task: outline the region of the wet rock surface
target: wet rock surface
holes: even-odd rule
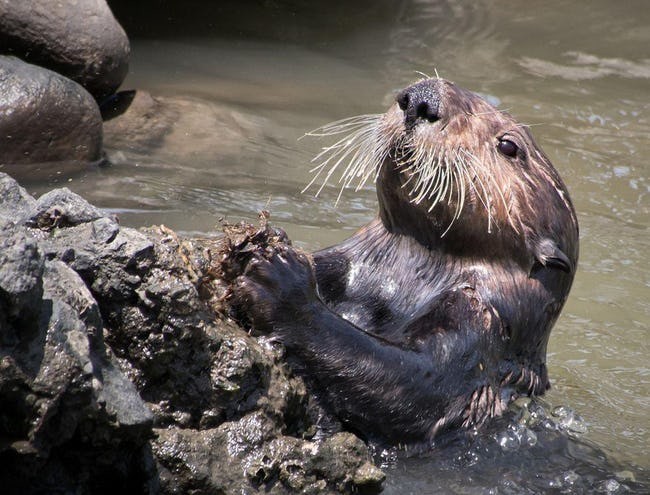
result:
[[[54,2],[47,0],[0,0],[0,53],[17,56],[24,60],[59,73],[75,81],[87,89],[95,98],[100,99],[114,93],[127,75],[130,48],[127,36],[104,0],[62,0]]]
[[[209,239],[180,239],[164,226],[138,230],[122,227],[113,219],[64,188],[33,199],[8,175],[0,175],[0,401],[0,482],[5,493],[104,493],[120,491],[143,493],[314,493],[379,492],[384,474],[372,464],[366,446],[352,434],[316,435],[315,419],[319,413],[302,380],[292,375],[282,360],[282,350],[265,341],[258,341],[222,315],[228,286],[218,279],[223,242]]]
[[[0,55],[0,151],[0,165],[29,164],[62,161],[86,163],[100,159],[103,132],[100,112],[92,96],[80,85],[52,71],[26,63],[14,57]]]

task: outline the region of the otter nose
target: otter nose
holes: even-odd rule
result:
[[[405,118],[405,123],[408,129],[415,126],[419,120],[434,122],[439,119],[440,93],[435,80],[430,80],[421,81],[403,90],[397,95],[396,100],[400,108],[404,112]]]

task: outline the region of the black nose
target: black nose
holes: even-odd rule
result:
[[[407,127],[413,127],[421,120],[432,122],[439,120],[440,97],[439,86],[435,79],[428,79],[417,83],[403,90],[397,95],[396,100],[399,106],[405,114],[405,123]]]

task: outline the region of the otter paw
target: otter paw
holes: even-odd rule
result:
[[[257,331],[267,333],[298,322],[305,306],[317,299],[315,276],[309,258],[304,254],[296,251],[290,247],[282,245],[278,247],[268,259],[260,255],[253,256],[242,275],[238,276],[233,285],[231,303],[238,317],[248,323]]]

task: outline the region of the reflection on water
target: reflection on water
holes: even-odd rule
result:
[[[99,205],[120,213],[122,224],[139,226],[159,222],[186,233],[212,233],[219,217],[254,219],[258,210],[265,207],[299,244],[314,249],[337,242],[374,216],[376,202],[372,188],[346,193],[336,209],[337,183],[326,187],[319,198],[299,192],[309,181],[310,160],[324,143],[298,137],[326,122],[357,114],[383,112],[395,91],[425,73],[436,73],[499,101],[500,105],[527,123],[566,181],[579,215],[582,239],[580,268],[570,300],[550,339],[549,370],[553,385],[548,401],[568,405],[585,418],[589,431],[582,437],[647,481],[650,468],[650,369],[648,365],[650,308],[649,215],[650,98],[650,10],[643,0],[616,2],[601,0],[586,3],[563,0],[521,4],[503,0],[482,0],[477,2],[415,0],[375,3],[364,17],[363,2],[331,9],[324,3],[280,2],[246,15],[236,15],[238,2],[220,2],[221,18],[197,1],[180,13],[159,14],[159,32],[145,15],[130,14],[133,57],[127,87],[145,89],[155,96],[192,98],[206,107],[215,106],[242,123],[242,140],[228,147],[217,129],[201,136],[201,111],[174,122],[174,143],[138,151],[107,139],[106,148],[113,165],[70,177],[63,172],[52,181],[27,183],[30,192],[43,192],[56,183],[68,186]],[[480,476],[471,466],[456,466],[434,459],[404,462],[392,470],[388,493],[427,492],[427,487],[442,487],[463,494],[463,481],[474,472],[486,490],[472,493],[522,493]],[[531,473],[543,459],[523,452],[518,459],[493,465],[495,478],[523,469]],[[596,451],[584,447],[579,455],[597,457]],[[270,14],[270,22],[260,20],[259,12]],[[554,488],[548,471],[545,487]],[[123,8],[115,1],[118,16]]]

